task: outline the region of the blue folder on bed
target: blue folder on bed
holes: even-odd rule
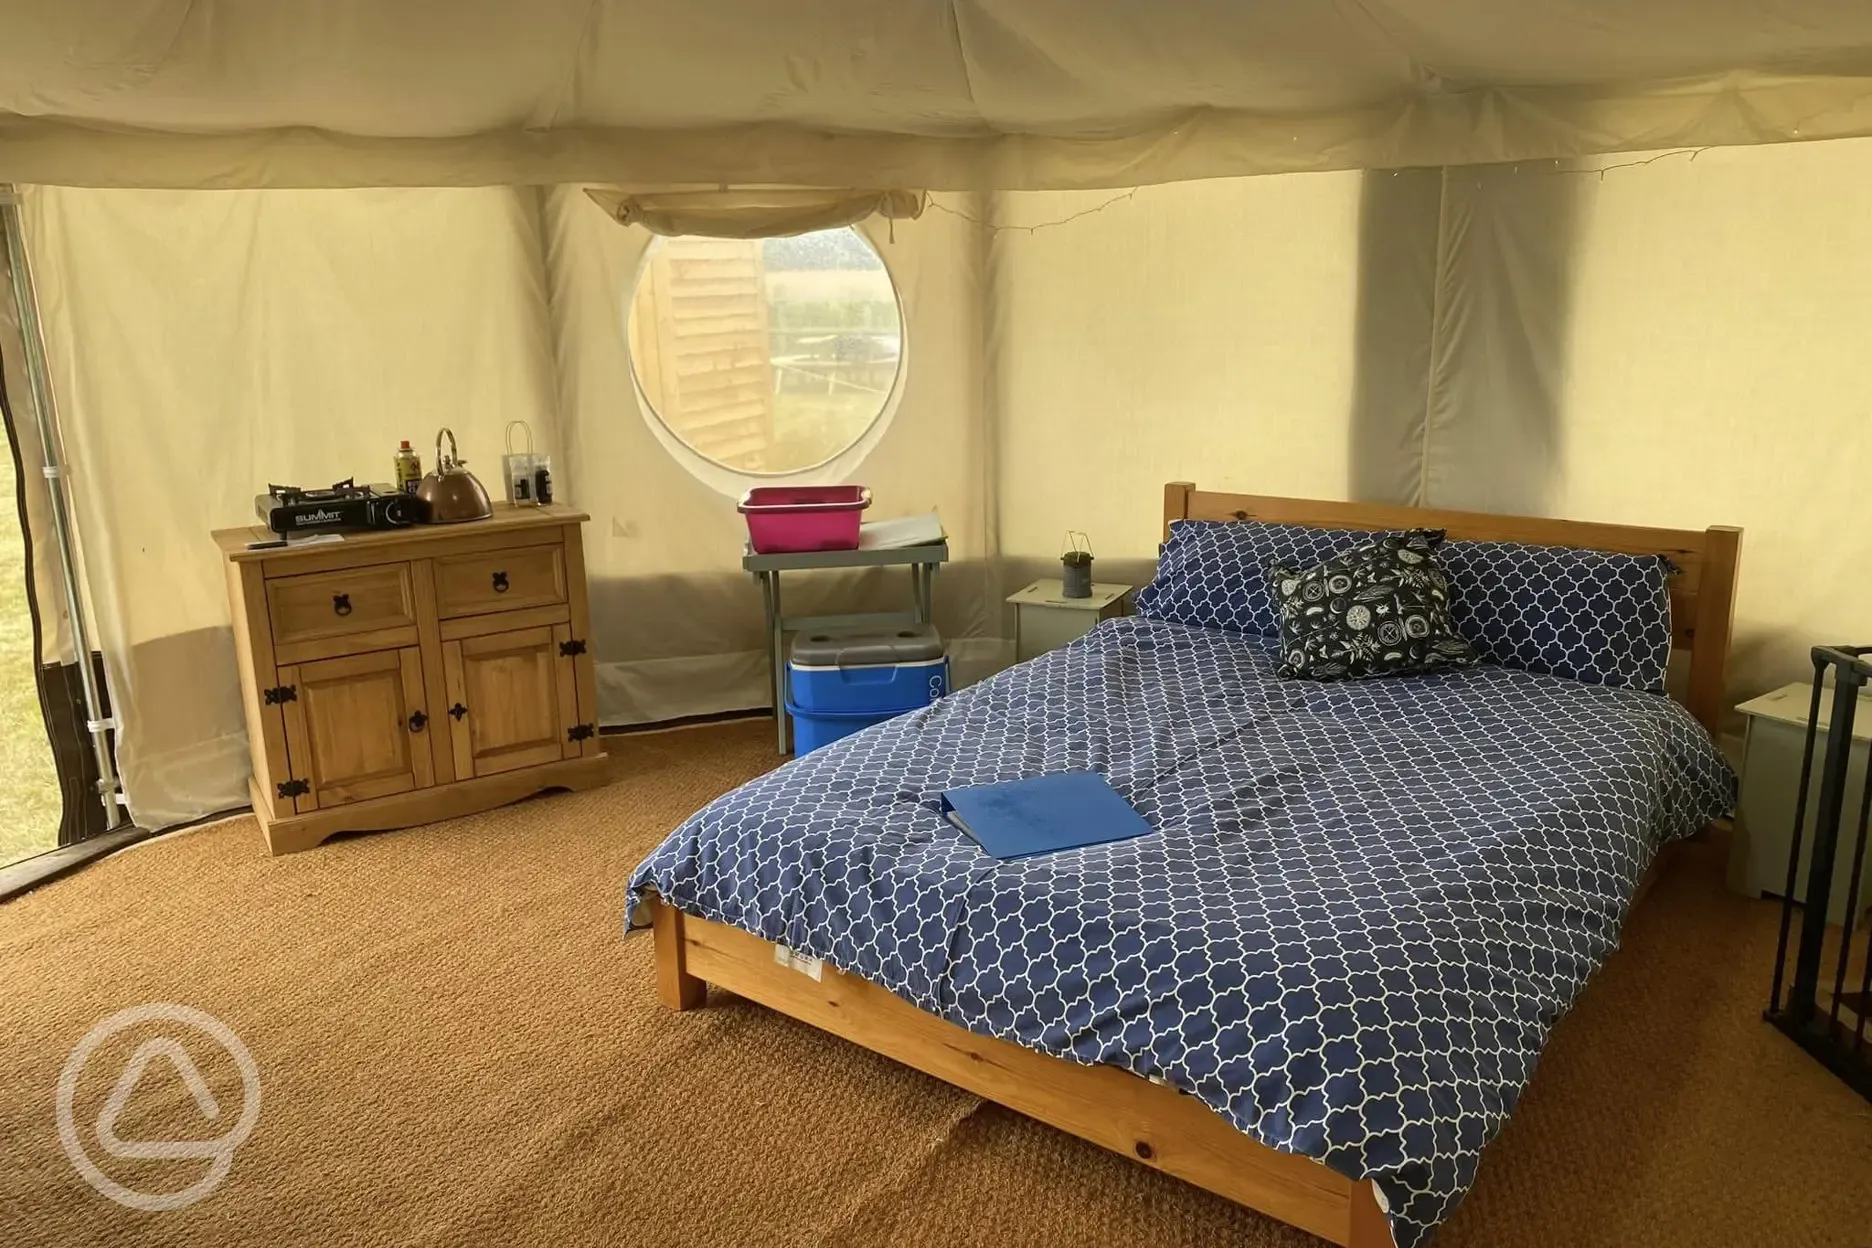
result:
[[[985,852],[999,859],[1017,859],[1063,850],[1133,838],[1152,832],[1150,825],[1097,772],[1075,771],[950,790],[941,795],[942,811],[949,821],[974,839]]]

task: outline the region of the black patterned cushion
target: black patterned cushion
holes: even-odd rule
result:
[[[1675,569],[1665,557],[1502,542],[1455,541],[1444,544],[1437,553],[1451,586],[1451,616],[1459,632],[1475,646],[1482,660],[1531,672],[1662,694],[1671,650],[1672,622],[1668,582]]]
[[[1449,615],[1449,585],[1437,561],[1436,549],[1445,536],[1442,530],[1416,530],[1384,535],[1308,569],[1275,566],[1268,575],[1280,604],[1281,677],[1326,680],[1409,674],[1470,665],[1478,658],[1469,642],[1456,632]]]
[[[1169,540],[1163,545],[1155,578],[1133,598],[1137,615],[1166,622],[1271,637],[1279,633],[1279,609],[1266,572],[1273,565],[1306,567],[1375,538],[1377,533],[1253,521],[1225,522],[1183,520],[1172,523]]]

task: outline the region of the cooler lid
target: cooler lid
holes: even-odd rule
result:
[[[929,625],[910,625],[895,629],[841,630],[814,630],[797,634],[792,642],[791,663],[803,667],[857,667],[933,661],[945,657],[945,644],[936,629]]]

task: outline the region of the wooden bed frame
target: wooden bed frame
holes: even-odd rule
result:
[[[729,926],[687,915],[651,897],[657,981],[661,1001],[677,1011],[700,1007],[711,983],[984,1097],[1348,1248],[1394,1248],[1387,1220],[1371,1182],[1352,1180],[1307,1157],[1273,1151],[1230,1125],[1194,1098],[1113,1067],[1082,1065],[974,1034],[910,1005],[883,988],[827,967],[789,965],[778,946]],[[1684,703],[1714,735],[1721,711],[1741,532],[1730,527],[1685,531],[1389,506],[1300,500],[1199,491],[1189,482],[1165,487],[1165,530],[1176,519],[1259,520],[1348,529],[1446,528],[1451,539],[1501,540],[1666,555],[1682,570],[1673,582],[1674,647],[1691,652]],[[1658,873],[1656,867],[1637,893],[1641,899]]]

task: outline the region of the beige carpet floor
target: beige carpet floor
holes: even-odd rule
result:
[[[1184,1245],[1298,1248],[1316,1241],[722,993],[705,1010],[677,1016],[655,1004],[647,939],[620,940],[622,885],[630,867],[672,824],[716,794],[774,764],[769,724],[754,722],[610,740],[616,783],[431,827],[341,840],[305,854],[267,859],[252,821],[241,819],[146,844],[0,908],[0,1245],[825,1245]],[[1774,941],[1774,909],[1721,892],[1719,845],[1696,845],[1635,917],[1625,945],[1556,1034],[1518,1114],[1487,1155],[1475,1191],[1438,1238],[1439,1248],[1516,1248],[1521,1245],[1872,1245],[1872,1108],[1758,1020]],[[59,1143],[55,1089],[72,1048],[100,1018],[147,1001],[189,1004],[225,1022],[250,1050],[262,1086],[260,1118],[217,1190],[188,1208],[148,1213],[110,1203],[82,1181]],[[239,1068],[209,1045],[189,1046],[221,1115],[209,1123],[173,1064],[153,1059],[113,1128],[122,1140],[219,1137],[243,1103]],[[146,1023],[101,1043],[75,1083],[73,1120],[86,1150],[114,1180],[150,1193],[180,1189],[207,1172],[208,1161],[107,1157],[95,1126],[133,1050],[165,1028]]]

